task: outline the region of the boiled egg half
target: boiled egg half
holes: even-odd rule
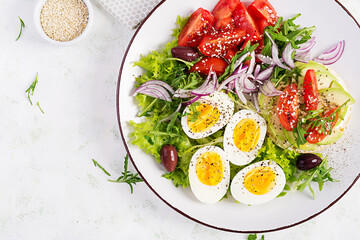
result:
[[[195,196],[198,200],[204,203],[215,203],[222,199],[222,198],[226,193],[229,187],[230,179],[230,167],[229,162],[226,158],[226,154],[221,148],[214,146],[206,146],[196,151],[191,160],[189,167],[189,180],[191,189]]]
[[[223,139],[224,150],[226,153],[230,162],[236,165],[245,165],[251,162],[256,156],[258,151],[261,147],[263,143],[266,133],[267,126],[264,118],[252,111],[248,110],[241,110],[234,114],[227,125],[224,134],[224,141]]]
[[[286,182],[285,175],[281,167],[274,161],[267,160],[265,161],[257,162],[246,167],[238,172],[234,177],[231,183],[230,190],[233,197],[238,201],[245,204],[252,205],[256,205],[264,203],[269,201],[277,197],[282,191],[284,187]]]
[[[234,103],[228,95],[222,92],[217,91],[207,96],[202,97],[196,102],[199,103],[194,111],[190,110],[191,105],[185,108],[184,113],[185,113],[181,120],[181,124],[183,129],[187,136],[193,139],[198,139],[206,137],[214,133],[224,127],[229,121],[234,112]],[[197,117],[193,117],[195,113]]]

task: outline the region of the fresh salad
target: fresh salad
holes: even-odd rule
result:
[[[266,0],[255,0],[247,7],[239,0],[220,0],[211,12],[202,8],[197,9],[190,17],[177,17],[178,28],[173,30],[173,41],[167,43],[161,51],[153,51],[143,56],[134,65],[145,69],[144,74],[136,78],[135,90],[132,94],[138,104],[140,121],[129,121],[133,129],[131,136],[132,143],[155,157],[164,167],[164,177],[172,181],[175,186],[190,187],[197,199],[205,203],[214,203],[231,196],[238,202],[249,205],[263,204],[292,190],[302,191],[307,188],[314,195],[313,182],[317,183],[320,191],[326,181],[336,181],[330,175],[332,168],[327,165],[326,157],[319,151],[337,141],[343,135],[349,120],[352,105],[355,101],[346,89],[344,82],[336,72],[327,66],[339,60],[345,48],[345,41],[341,41],[316,57],[311,56],[311,50],[316,47],[315,26],[303,27],[295,23],[300,14],[286,20],[279,16],[273,6]]]

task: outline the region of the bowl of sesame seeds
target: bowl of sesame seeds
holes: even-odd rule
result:
[[[50,42],[57,45],[70,45],[78,42],[86,36],[89,31],[92,24],[93,16],[93,11],[92,6],[89,0],[38,0],[35,10],[34,17],[35,26],[41,37]]]

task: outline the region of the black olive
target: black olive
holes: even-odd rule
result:
[[[166,170],[170,171],[168,172],[173,172],[175,169],[177,165],[178,160],[178,156],[176,148],[172,145],[167,145],[169,144],[165,145],[164,145],[161,150],[161,161]]]
[[[314,154],[310,153],[307,153],[299,155],[296,162],[296,167],[300,170],[309,170],[314,168],[321,164],[322,160],[320,157]]]
[[[199,55],[198,51],[194,48],[185,46],[176,46],[178,47],[173,47],[171,50],[172,55],[174,58],[178,58],[189,62],[195,61],[199,56]]]

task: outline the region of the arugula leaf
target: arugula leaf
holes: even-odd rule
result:
[[[107,172],[96,160],[92,159],[93,162],[95,167],[99,167],[106,175],[111,176],[110,173]]]
[[[14,41],[18,41],[22,33],[23,28],[25,28],[25,25],[22,19],[18,16],[18,17],[20,21],[20,31],[18,36],[16,40]]]
[[[303,128],[301,124],[298,124],[293,130],[293,134],[294,136],[296,141],[296,145],[299,146],[300,146],[307,143],[307,139],[306,141],[305,136],[307,133],[307,131]]]
[[[138,176],[138,173],[134,174],[129,171],[128,170],[128,157],[129,159],[128,153],[125,157],[124,166],[124,171],[123,171],[121,176],[116,180],[107,180],[111,182],[122,183],[127,183],[129,186],[131,190],[131,193],[133,193],[133,186],[132,184],[136,185],[136,183],[141,182],[143,182],[143,179]]]

